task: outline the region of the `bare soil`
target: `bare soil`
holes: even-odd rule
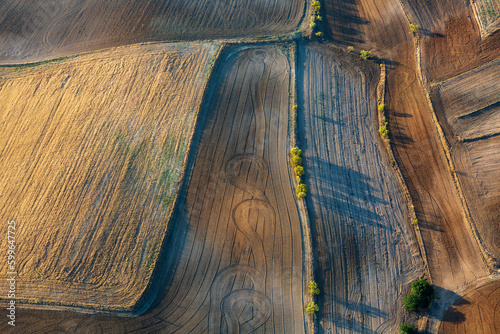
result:
[[[18,281],[16,297],[25,302],[130,311],[141,297],[147,286],[162,244],[183,171],[184,159],[192,137],[205,85],[205,74],[209,69],[209,58],[215,54],[216,45],[207,43],[180,43],[125,47],[51,64],[28,67],[2,68],[0,85],[1,123],[0,156],[1,186],[0,216],[17,221],[17,263]],[[7,263],[2,261],[0,289],[7,290]]]
[[[165,333],[301,333],[305,332],[302,272],[302,260],[303,256],[300,221],[288,170],[287,144],[290,103],[291,68],[286,55],[271,46],[245,47],[222,54],[221,65],[210,87],[214,91],[204,110],[206,117],[185,197],[175,218],[171,239],[164,247],[169,253],[162,267],[165,282],[160,294],[161,298],[144,316],[128,319],[87,316],[63,312],[50,312],[30,311],[30,317],[20,318],[20,325],[31,333],[43,332],[43,328],[88,333],[160,332]]]
[[[500,282],[498,281],[473,290],[465,294],[453,304],[445,315],[439,329],[439,334],[468,333],[487,334],[500,332]]]
[[[389,64],[387,80],[386,104],[391,141],[396,159],[400,166],[414,202],[420,230],[422,235],[430,273],[433,282],[437,285],[453,290],[464,286],[480,277],[487,275],[488,271],[481,257],[481,253],[464,216],[462,206],[453,180],[449,171],[449,166],[421,84],[416,73],[415,47],[408,27],[409,23],[401,4],[397,1],[366,0],[360,2],[355,11],[359,17],[351,20],[350,24],[358,29],[355,35],[360,41],[353,45],[357,50],[362,49],[370,50]]]
[[[260,1],[250,0],[239,1],[205,0],[188,1],[182,0],[135,1],[125,0],[35,0],[31,1],[17,0],[8,0],[0,2],[0,63],[32,62],[115,46],[148,41],[173,40],[194,40],[282,34],[293,31],[298,27],[305,9],[305,1],[265,0]]]
[[[299,138],[306,164],[305,182],[310,186],[307,201],[312,229],[313,243],[317,266],[316,277],[322,290],[320,296],[319,333],[326,333],[394,333],[403,319],[402,298],[406,293],[408,283],[422,274],[423,265],[412,227],[408,223],[408,208],[396,176],[392,170],[376,129],[377,100],[375,90],[378,80],[377,66],[339,49],[319,44],[313,43],[302,45],[299,50]]]
[[[491,261],[493,265],[500,266],[500,241],[498,237],[500,230],[500,180],[499,176],[500,154],[498,149],[500,142],[500,104],[500,60],[495,60],[440,84],[433,89],[432,96],[435,107],[448,139],[452,147],[452,155],[456,165],[456,172],[463,186],[464,194],[466,196],[474,223],[486,248],[491,254]]]

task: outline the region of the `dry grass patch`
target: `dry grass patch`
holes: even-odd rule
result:
[[[58,64],[3,69],[0,85],[0,128],[3,135],[0,141],[0,183],[2,191],[0,216],[17,221],[18,290],[16,296],[27,301],[126,310],[131,310],[147,286],[165,234],[183,169],[183,164],[193,132],[205,83],[205,74],[209,69],[209,58],[215,54],[216,46],[212,44],[182,43],[126,47],[64,61]],[[6,290],[6,264],[2,263],[0,288]]]

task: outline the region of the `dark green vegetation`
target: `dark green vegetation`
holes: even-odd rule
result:
[[[428,307],[436,296],[435,288],[429,284],[427,280],[422,279],[411,282],[411,286],[412,292],[405,297],[403,302],[405,309],[409,311],[418,312]]]

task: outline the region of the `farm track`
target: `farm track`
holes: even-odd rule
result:
[[[305,6],[303,1],[270,0],[262,1],[247,0],[226,2],[221,0],[198,0],[194,1],[174,0],[149,1],[89,0],[84,1],[74,0],[37,0],[29,2],[22,0],[8,0],[0,3],[0,31],[0,64],[5,64],[33,62],[116,46],[141,42],[158,41],[211,39],[283,34],[296,30],[301,21]]]
[[[57,64],[23,68],[0,68],[1,129],[0,150],[1,189],[0,214],[18,221],[17,235],[20,241],[16,253],[23,260],[18,263],[18,298],[28,302],[102,309],[128,313],[135,307],[148,285],[168,224],[184,168],[184,158],[192,136],[205,86],[204,75],[209,69],[209,58],[215,55],[216,45],[209,43],[180,43],[125,47],[63,61]],[[7,263],[2,263],[0,288],[6,289]]]
[[[301,45],[299,52],[299,81],[299,117],[298,122],[300,146],[303,150],[306,164],[305,182],[310,186],[307,201],[312,229],[313,245],[317,262],[316,277],[322,289],[320,297],[319,333],[392,333],[403,320],[403,311],[400,306],[408,282],[422,274],[422,262],[412,229],[408,222],[408,211],[402,191],[392,170],[375,128],[376,108],[375,86],[378,82],[376,66],[332,47],[313,43]]]
[[[149,311],[142,316],[126,319],[90,316],[65,312],[29,311],[30,316],[20,317],[19,325],[29,333],[44,333],[45,329],[95,333],[250,333],[301,333],[305,331],[302,295],[302,247],[300,222],[288,172],[287,159],[288,112],[290,108],[288,94],[291,82],[290,64],[282,52],[269,47],[244,47],[227,53],[211,86],[215,91],[206,106],[206,118],[186,194],[175,222],[171,243],[165,247],[174,257],[171,265],[164,268],[165,282],[162,299]],[[0,329],[3,333],[7,328],[2,324]]]

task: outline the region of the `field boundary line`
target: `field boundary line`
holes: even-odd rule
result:
[[[301,222],[302,236],[302,240],[304,252],[303,259],[304,263],[303,276],[303,301],[303,310],[304,314],[309,299],[312,300],[309,295],[307,286],[309,281],[313,280],[314,266],[314,261],[309,216],[305,199],[299,199],[295,198],[297,205]],[[292,106],[297,105],[297,89],[298,85],[296,73],[299,69],[298,61],[299,45],[296,41],[291,44],[293,51],[290,55],[290,57],[293,63],[293,78],[291,81],[291,98]],[[291,114],[290,125],[291,129],[289,139],[290,148],[297,146],[298,141],[297,118],[298,109],[291,108]],[[311,319],[305,315],[306,332],[312,333],[316,333],[316,321]],[[288,165],[290,180],[290,186],[295,185],[296,181],[293,177],[294,173],[292,164],[287,163]],[[291,190],[295,193],[294,189]]]
[[[389,156],[389,160],[393,166],[393,169],[402,188],[405,197],[409,212],[408,213],[408,218],[410,221],[410,226],[412,220],[416,219],[416,215],[412,197],[405,181],[400,167],[394,155],[390,140],[385,140],[381,138],[384,146]],[[424,266],[424,272],[427,277],[432,284],[432,279],[430,275],[425,248],[420,230],[417,225],[416,227],[412,228],[415,234],[419,247]],[[386,76],[387,70],[385,64],[382,63],[379,83],[377,87],[377,100],[379,105],[384,104],[385,100],[386,80]],[[379,124],[382,124],[385,112],[378,110],[378,120]]]

